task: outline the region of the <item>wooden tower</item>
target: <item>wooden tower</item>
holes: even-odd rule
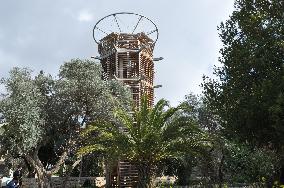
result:
[[[135,34],[125,34],[111,33],[111,34],[102,39],[99,45],[99,49],[100,59],[103,69],[104,79],[116,79],[123,82],[125,84],[131,89],[134,100],[136,105],[139,106],[140,100],[142,94],[147,94],[149,101],[149,105],[153,105],[154,93],[154,88],[153,84],[154,74],[153,51],[153,41],[143,33]]]
[[[116,13],[107,16],[98,21],[94,28],[93,33],[94,39],[98,44],[98,51],[100,56],[95,58],[100,59],[103,69],[103,75],[104,79],[115,79],[121,81],[130,88],[132,92],[133,100],[139,109],[141,96],[146,94],[148,97],[148,102],[149,106],[152,106],[154,102],[154,87],[153,83],[154,79],[154,71],[153,52],[155,43],[158,38],[158,30],[155,24],[150,20],[144,16],[132,13]],[[131,164],[127,161],[119,161],[117,166],[112,170],[111,175],[112,187],[136,187],[136,183],[138,179],[138,172],[134,165]],[[137,22],[132,26],[132,31],[123,32],[119,21],[122,16],[128,16],[136,17]],[[143,30],[138,31],[138,27],[144,19],[152,28],[147,32]],[[113,21],[117,31],[108,28],[102,29],[104,25],[110,26],[111,24],[106,22],[106,20],[109,22]],[[99,38],[96,36],[96,32],[103,33],[103,37]],[[109,33],[105,31],[112,31]]]

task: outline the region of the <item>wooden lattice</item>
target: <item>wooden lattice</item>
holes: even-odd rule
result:
[[[148,96],[149,106],[153,105],[154,99],[154,90],[153,86],[154,74],[153,51],[154,45],[153,41],[146,35],[144,33],[132,34],[121,34],[111,33],[100,41],[98,50],[100,55],[101,63],[103,68],[104,74],[104,79],[116,79],[121,81],[125,84],[131,89],[133,97],[135,104],[139,107],[141,95],[145,94]]]

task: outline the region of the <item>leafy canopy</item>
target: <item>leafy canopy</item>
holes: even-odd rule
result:
[[[284,131],[283,120],[284,108],[284,71],[283,67],[284,59],[284,2],[281,0],[235,0],[235,10],[228,20],[219,26],[220,36],[224,47],[220,50],[221,54],[220,60],[222,67],[215,67],[214,73],[217,77],[217,79],[204,78],[203,84],[205,97],[213,110],[219,115],[225,128],[226,134],[234,138],[238,138],[243,141],[248,141],[256,145],[265,145],[268,143],[279,149],[284,143],[283,135]]]
[[[132,113],[118,108],[115,113],[119,123],[107,122],[98,122],[91,125],[83,132],[83,137],[86,138],[87,144],[86,146],[80,149],[80,153],[87,153],[95,151],[103,152],[107,157],[111,158],[128,160],[137,163],[146,163],[149,165],[154,165],[163,159],[178,158],[188,152],[197,152],[199,147],[204,144],[204,136],[197,127],[194,121],[184,116],[181,111],[181,106],[176,108],[170,107],[166,101],[162,99],[152,108],[149,108],[147,102],[147,98],[143,96],[140,109],[133,109]]]
[[[9,150],[9,153],[15,156],[20,155],[37,154],[40,148],[45,146],[54,151],[58,155],[65,151],[71,156],[79,146],[81,142],[78,136],[81,128],[92,122],[102,119],[114,119],[113,114],[114,107],[119,106],[122,108],[127,108],[131,101],[131,96],[129,90],[120,83],[112,80],[108,81],[102,80],[102,73],[101,66],[93,61],[75,59],[64,64],[60,69],[58,78],[54,78],[41,72],[34,77],[32,71],[28,69],[15,68],[10,71],[10,76],[0,81],[6,88],[6,93],[2,95],[0,102],[0,112],[5,123],[1,137],[1,149],[5,151]]]

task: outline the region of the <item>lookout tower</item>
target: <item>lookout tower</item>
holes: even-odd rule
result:
[[[140,100],[142,95],[148,95],[148,105],[152,106],[154,102],[154,62],[163,59],[161,58],[153,58],[153,52],[155,44],[158,38],[158,27],[148,18],[139,14],[122,12],[124,13],[115,13],[104,17],[97,22],[93,29],[93,37],[98,46],[98,50],[99,56],[93,58],[100,60],[103,68],[103,75],[104,79],[115,79],[121,81],[130,88],[136,107],[140,107]],[[138,179],[138,172],[135,167],[135,166],[126,161],[119,161],[117,166],[110,173],[111,184],[116,187],[136,187],[136,183]]]
[[[149,106],[153,105],[154,101],[154,87],[153,83],[154,79],[154,60],[161,60],[158,58],[153,58],[153,52],[155,44],[158,38],[158,28],[149,18],[135,13],[124,13],[117,13],[106,16],[97,22],[93,30],[93,37],[98,45],[98,51],[100,56],[95,58],[99,59],[102,65],[104,73],[103,72],[104,79],[116,79],[121,81],[127,85],[131,90],[136,106],[139,107],[141,95],[145,93],[148,97]]]

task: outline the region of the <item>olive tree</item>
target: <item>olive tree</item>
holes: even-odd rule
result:
[[[112,80],[106,81],[102,79],[102,70],[99,64],[88,60],[83,60],[75,59],[65,63],[60,69],[57,79],[40,71],[35,77],[33,72],[26,68],[15,68],[10,71],[10,76],[1,80],[6,89],[0,100],[0,110],[4,124],[1,139],[1,150],[13,157],[21,157],[35,169],[39,182],[39,186],[43,188],[47,188],[51,186],[51,175],[57,172],[66,159],[74,158],[76,150],[80,145],[82,139],[78,136],[81,130],[88,124],[99,119],[108,120],[113,119],[113,108],[118,105],[122,108],[126,108],[130,101],[130,92],[119,82]],[[43,158],[44,155],[39,155],[44,151],[52,151],[50,154],[52,161]]]

